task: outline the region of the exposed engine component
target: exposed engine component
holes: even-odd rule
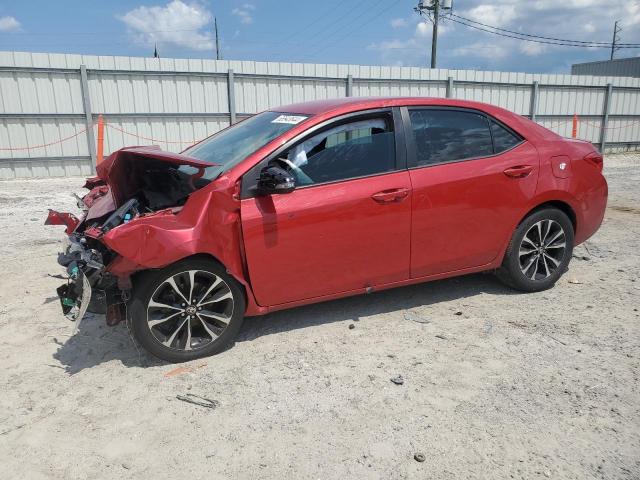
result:
[[[139,214],[139,208],[140,202],[135,198],[133,198],[124,203],[124,204],[114,211],[100,227],[103,233],[105,233],[117,226],[130,220]]]
[[[143,183],[139,196],[144,205],[152,211],[155,211],[170,207],[179,206],[184,204],[189,194],[191,194],[195,188],[191,186],[191,175],[186,174],[174,166],[165,164],[155,165],[144,170]]]

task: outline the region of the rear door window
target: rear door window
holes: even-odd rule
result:
[[[416,148],[417,166],[425,166],[487,156],[494,154],[489,123],[488,119],[482,114],[469,111],[426,109],[417,109],[409,111]]]

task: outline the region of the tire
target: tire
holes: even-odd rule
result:
[[[158,358],[173,363],[183,362],[213,355],[222,351],[232,344],[242,324],[246,305],[244,290],[235,279],[228,274],[223,266],[212,259],[193,258],[178,262],[163,269],[145,272],[136,279],[129,308],[129,319],[134,336],[145,349]]]
[[[574,229],[572,223],[565,213],[555,208],[546,207],[533,212],[522,221],[515,231],[507,248],[501,268],[497,272],[497,276],[506,284],[512,288],[526,292],[536,292],[551,288],[567,269],[572,256],[574,241]]]

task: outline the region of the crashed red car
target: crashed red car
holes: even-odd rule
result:
[[[588,142],[565,139],[525,118],[495,106],[459,100],[424,98],[348,98],[291,105],[260,113],[217,134],[177,155],[150,146],[119,149],[97,167],[97,177],[88,180],[89,193],[79,202],[83,217],[51,211],[48,223],[67,225],[68,245],[58,260],[67,270],[70,280],[58,289],[63,311],[78,324],[87,310],[105,313],[108,325],[127,320],[140,343],[153,354],[168,361],[183,361],[217,353],[232,342],[245,317],[315,302],[479,271],[495,271],[504,282],[521,291],[538,291],[551,287],[566,270],[574,247],[594,234],[601,224],[608,196],[601,154]]]

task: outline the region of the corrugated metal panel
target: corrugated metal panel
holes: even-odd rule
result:
[[[158,145],[165,150],[178,152],[228,126],[227,118],[213,117],[204,118],[190,117],[173,118],[169,117],[137,118],[126,119],[115,117],[109,117],[105,129],[104,147],[106,152],[114,151],[125,146],[137,145],[141,146],[152,145]]]
[[[0,144],[4,149],[54,143],[40,148],[28,150],[0,150],[0,177],[38,175],[87,174],[89,152],[86,134],[82,133],[61,143],[56,142],[86,128],[79,66],[86,65],[88,75],[88,94],[94,121],[98,113],[106,114],[105,147],[106,153],[125,146],[159,144],[165,149],[177,151],[227,126],[229,107],[227,71],[233,69],[236,118],[288,103],[346,96],[347,74],[352,76],[352,96],[420,96],[445,97],[447,90],[447,77],[453,78],[452,97],[495,104],[523,115],[529,115],[532,102],[532,82],[538,81],[537,121],[566,137],[571,134],[571,115],[580,115],[578,136],[598,143],[607,83],[613,84],[607,140],[611,148],[628,148],[627,143],[640,146],[640,78],[434,69],[407,67],[184,59],[165,59],[14,52],[0,52]]]
[[[531,87],[527,87],[500,85],[489,88],[484,84],[454,83],[453,97],[468,100],[476,101],[493,104],[510,110],[521,115],[525,115],[529,114],[531,101]]]
[[[563,87],[546,87],[541,84],[539,89],[538,110],[537,114],[544,115],[573,115],[574,113],[580,115],[598,115],[602,114],[605,95],[605,89],[586,89]]]
[[[271,108],[286,104],[345,96],[345,89],[346,81],[320,81],[311,79],[307,80],[265,77],[250,78],[246,77],[235,77],[235,88],[236,111],[246,113],[256,113]]]
[[[90,157],[80,158],[69,157],[67,158],[40,158],[29,161],[16,161],[12,160],[0,162],[0,180],[4,180],[16,178],[53,177],[89,176],[92,172],[91,161]]]
[[[640,137],[640,116],[638,116],[633,119],[610,118],[607,127],[607,141],[612,142],[636,142]]]
[[[640,90],[634,90],[626,89],[624,90],[613,90],[610,106],[610,114],[615,115],[636,115],[640,114]]]
[[[577,75],[611,76],[624,77],[640,77],[640,57],[617,59],[605,61],[576,64],[572,65],[571,70],[572,74]]]
[[[375,82],[360,78],[354,81],[353,92],[353,96],[414,96],[437,97],[446,97],[446,86],[443,82],[442,84],[428,83],[395,81]]]
[[[65,119],[51,118],[0,118],[0,144],[4,148],[17,150],[0,150],[0,159],[9,158],[56,157],[67,157],[88,156],[86,133],[81,133],[73,138],[69,138],[86,128],[84,119],[80,118]],[[40,148],[27,150],[22,147],[43,145],[65,138],[70,139]]]

